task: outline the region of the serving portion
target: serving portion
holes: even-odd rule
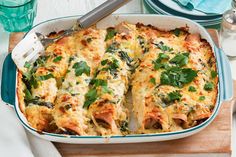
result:
[[[25,63],[25,73],[18,72],[18,84],[17,91],[20,108],[31,126],[39,131],[51,132],[60,134],[87,135],[99,135],[104,136],[151,133],[171,132],[181,130],[195,126],[199,124],[210,117],[215,106],[218,92],[218,79],[216,67],[216,60],[212,49],[206,40],[202,39],[199,34],[190,34],[187,27],[166,31],[160,30],[150,25],[144,25],[139,23],[135,25],[123,22],[114,27],[110,27],[105,30],[92,27],[73,34],[72,36],[66,37],[51,45],[47,48],[44,56],[42,56],[33,64]],[[52,37],[58,34],[51,34]],[[131,116],[133,112],[134,117]]]

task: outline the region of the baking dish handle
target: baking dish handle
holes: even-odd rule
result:
[[[233,81],[231,71],[230,64],[228,59],[224,52],[220,49],[218,48],[217,47],[218,51],[216,51],[218,56],[217,57],[218,61],[217,61],[219,68],[218,66],[219,72],[219,76],[221,80],[220,83],[222,84],[219,86],[223,88],[221,89],[220,89],[222,101],[226,101],[231,99],[233,96]]]
[[[15,104],[15,93],[16,87],[15,89],[16,73],[16,67],[11,57],[11,54],[8,54],[5,59],[3,64],[2,71],[1,91],[1,97],[4,102],[13,107]]]

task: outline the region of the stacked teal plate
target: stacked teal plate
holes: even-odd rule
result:
[[[172,0],[144,0],[144,5],[148,13],[153,13],[165,15],[172,15],[179,16],[183,17],[188,18],[197,22],[203,26],[213,28],[219,28],[222,18],[222,14],[206,14],[202,12],[195,10],[189,11],[191,10],[187,10],[178,5],[177,3]]]

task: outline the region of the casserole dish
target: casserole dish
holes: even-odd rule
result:
[[[97,28],[105,28],[113,26],[121,22],[126,21],[132,24],[140,22],[144,24],[150,24],[157,27],[161,29],[168,30],[174,29],[179,27],[183,27],[187,25],[190,33],[199,33],[203,39],[206,39],[211,46],[214,52],[217,62],[217,70],[219,77],[218,91],[217,100],[215,107],[211,116],[207,120],[200,124],[194,127],[187,129],[179,131],[162,133],[154,134],[142,134],[122,136],[113,136],[109,137],[95,136],[84,136],[68,135],[56,134],[44,132],[38,132],[33,128],[29,125],[25,117],[21,112],[19,107],[15,89],[17,84],[16,77],[17,73],[16,68],[9,54],[5,60],[3,68],[2,91],[2,99],[7,103],[13,106],[20,121],[26,129],[35,135],[41,138],[52,141],[67,143],[126,143],[143,142],[160,141],[176,139],[186,137],[194,134],[198,132],[204,128],[211,123],[216,116],[219,110],[220,106],[223,101],[229,100],[232,96],[232,80],[229,63],[227,58],[221,50],[216,47],[213,42],[211,38],[205,29],[198,24],[190,20],[178,17],[169,16],[149,15],[130,14],[128,15],[113,15],[108,17],[97,24]],[[45,34],[55,31],[57,32],[61,30],[68,29],[74,23],[77,18],[77,16],[73,17],[67,17],[56,19],[50,20],[37,25],[29,31],[26,35],[32,32],[39,32]]]

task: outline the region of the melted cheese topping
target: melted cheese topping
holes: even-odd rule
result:
[[[183,31],[182,30],[178,36],[171,32],[162,32],[161,34],[155,30],[151,35],[149,31],[150,28],[142,28],[142,33],[149,35],[149,38],[152,42],[149,48],[149,52],[144,55],[139,67],[135,71],[132,82],[132,90],[134,111],[136,115],[139,129],[138,133],[150,133],[175,131],[194,126],[198,124],[210,116],[215,104],[217,95],[217,89],[218,77],[212,78],[211,73],[212,71],[216,71],[215,61],[210,45],[203,40],[201,41],[199,36],[195,34],[189,34]],[[170,61],[178,54],[185,53],[188,52],[188,62],[182,67],[178,67],[178,69],[185,68],[190,68],[196,71],[197,75],[193,80],[182,87],[177,87],[170,84],[166,85],[161,82],[161,78],[164,77],[163,72],[167,71],[168,67],[164,67],[155,69],[155,62],[162,55],[166,55],[168,59],[156,64],[165,64],[170,67],[177,66]],[[168,94],[176,91],[181,95],[179,99],[168,103]],[[206,84],[210,82],[213,85],[210,90],[205,89]],[[170,48],[167,50],[160,46],[166,46]],[[196,91],[188,90],[193,87]],[[175,74],[170,77],[179,77]]]
[[[47,48],[44,56],[40,57],[33,65],[27,66],[27,73],[18,75],[18,82],[17,93],[21,110],[25,115],[30,125],[40,131],[43,131],[66,134],[85,135],[100,135],[104,136],[134,134],[139,133],[155,133],[175,131],[192,127],[197,125],[210,117],[217,99],[217,92],[218,79],[216,71],[216,61],[210,45],[197,34],[189,34],[184,28],[167,31],[161,31],[154,27],[149,25],[138,24],[134,25],[123,22],[115,27],[104,30],[100,30],[92,27],[75,33],[71,36],[65,37],[54,43]],[[129,112],[134,113],[137,129],[129,129],[130,116]],[[132,101],[126,101],[127,95],[131,95]],[[50,37],[56,37],[59,34],[55,34]],[[133,109],[130,109],[129,105],[132,105]]]

